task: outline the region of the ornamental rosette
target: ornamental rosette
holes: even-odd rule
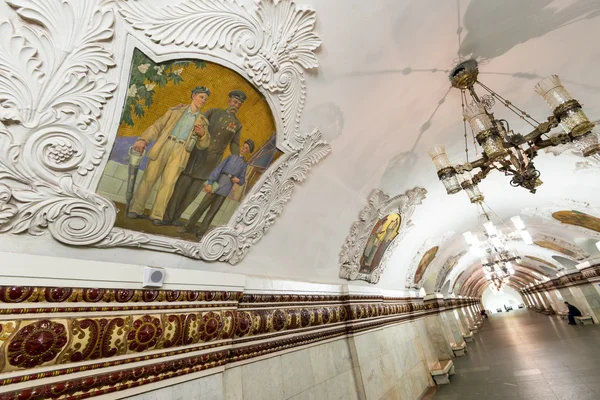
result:
[[[163,332],[163,328],[160,319],[149,315],[146,315],[135,320],[132,327],[127,336],[129,350],[135,352],[141,352],[153,348],[162,336]]]
[[[20,368],[32,368],[53,361],[68,342],[67,332],[66,328],[63,324],[54,322],[49,320],[41,320],[20,329],[7,346],[7,357],[10,365]]]

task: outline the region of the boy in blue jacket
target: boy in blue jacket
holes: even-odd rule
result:
[[[255,146],[253,140],[249,139],[244,142],[240,150],[240,155],[236,155],[232,154],[225,158],[211,173],[208,179],[204,185],[205,196],[190,218],[187,224],[179,229],[179,233],[191,232],[204,213],[206,214],[196,233],[196,237],[200,238],[204,235],[232,188],[233,184],[244,185],[246,172],[246,165],[245,156],[253,152]]]

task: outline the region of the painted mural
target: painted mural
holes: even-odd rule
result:
[[[545,260],[532,256],[526,256],[526,257],[543,265],[553,269],[557,269],[557,267],[551,263]]]
[[[377,222],[372,230],[368,240],[360,262],[360,268],[359,272],[369,274],[378,266],[386,250],[395,237],[398,235],[399,228],[401,223],[401,219],[400,215],[396,213],[392,213],[381,219]]]
[[[191,240],[197,240],[213,227],[226,224],[261,175],[281,154],[276,147],[275,123],[269,106],[262,94],[239,74],[218,64],[200,60],[178,60],[156,63],[136,48],[134,52],[127,93],[116,138],[110,157],[98,187],[98,193],[113,200],[118,210],[116,226],[137,231]]]
[[[434,259],[436,255],[439,248],[440,247],[436,246],[427,251],[423,256],[420,261],[416,270],[415,275],[414,283],[419,284],[425,273],[427,268]]]
[[[552,215],[555,219],[565,224],[573,225],[578,226],[599,232],[600,232],[600,218],[584,213],[578,211],[572,210],[570,211],[566,210],[555,212]]]
[[[570,257],[574,259],[578,259],[578,255],[574,252],[563,247],[556,243],[549,241],[534,241],[535,244],[541,247],[561,253]]]

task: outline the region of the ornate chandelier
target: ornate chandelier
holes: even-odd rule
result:
[[[520,217],[516,216],[511,218],[516,230],[506,235],[493,223],[488,213],[484,207],[483,201],[479,201],[478,204],[481,208],[481,212],[479,218],[483,223],[483,231],[485,238],[480,240],[477,233],[469,231],[463,233],[464,238],[472,251],[481,257],[482,269],[485,277],[490,283],[490,288],[494,291],[499,292],[504,285],[508,283],[510,276],[516,272],[513,263],[521,263],[521,257],[513,251],[509,251],[507,247],[507,242],[509,238],[515,238],[520,237],[527,244],[532,244],[533,241],[524,224]],[[506,229],[509,228],[504,224]],[[494,212],[490,209],[490,213]]]
[[[600,152],[600,147],[597,136],[591,132],[594,125],[583,112],[581,104],[565,89],[557,75],[552,75],[539,82],[534,90],[543,97],[553,110],[553,114],[543,122],[539,122],[478,80],[478,64],[474,59],[459,63],[451,72],[449,78],[453,87],[461,91],[466,159],[464,164],[452,165],[443,145],[436,145],[430,149],[429,154],[437,170],[438,176],[444,185],[448,194],[454,194],[464,189],[475,204],[482,197],[476,185],[494,169],[512,177],[510,183],[512,187],[521,186],[535,194],[537,186],[541,185],[540,172],[534,167],[533,160],[541,149],[569,142],[573,143],[586,157]],[[497,100],[533,127],[532,131],[525,135],[513,132],[505,119],[496,119],[490,110]],[[467,121],[470,126],[475,147],[475,141],[482,149],[482,157],[469,163],[467,137]],[[549,131],[560,125],[564,132],[548,136]],[[488,93],[482,96],[478,95],[475,90],[475,84]],[[477,168],[478,172],[471,174]]]

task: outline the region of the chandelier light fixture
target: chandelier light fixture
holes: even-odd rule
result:
[[[510,183],[512,187],[522,186],[534,194],[538,186],[542,184],[539,171],[534,167],[533,160],[541,149],[571,142],[587,157],[600,152],[600,146],[597,136],[591,132],[594,125],[585,114],[580,103],[569,94],[556,74],[539,81],[534,90],[543,97],[554,112],[543,122],[539,122],[528,114],[478,80],[478,64],[474,59],[459,63],[451,72],[449,78],[453,87],[461,91],[466,159],[464,164],[453,165],[450,161],[443,145],[435,145],[428,151],[437,170],[438,176],[445,187],[448,194],[455,194],[464,189],[473,203],[484,200],[477,186],[494,169],[512,177]],[[513,132],[506,120],[496,118],[491,110],[497,100],[533,128],[531,132],[525,135]],[[474,143],[477,152],[477,143],[482,149],[482,156],[470,163],[468,155],[468,147],[467,122],[471,129]],[[560,125],[564,132],[549,136],[550,131]],[[476,86],[487,93],[481,96],[475,90]]]
[[[482,270],[486,279],[490,282],[490,287],[496,292],[501,291],[502,287],[508,283],[511,275],[515,274],[514,263],[519,264],[522,258],[516,253],[509,250],[507,245],[508,239],[514,239],[520,237],[525,244],[532,244],[533,240],[526,229],[525,225],[519,216],[512,217],[511,220],[516,229],[506,235],[494,224],[489,215],[494,214],[491,208],[489,214],[485,209],[482,201],[477,203],[481,208],[481,212],[479,218],[482,223],[484,239],[480,240],[479,235],[470,231],[464,232],[463,235],[472,252],[482,258],[481,259]],[[504,225],[505,230],[509,230],[508,226]]]

